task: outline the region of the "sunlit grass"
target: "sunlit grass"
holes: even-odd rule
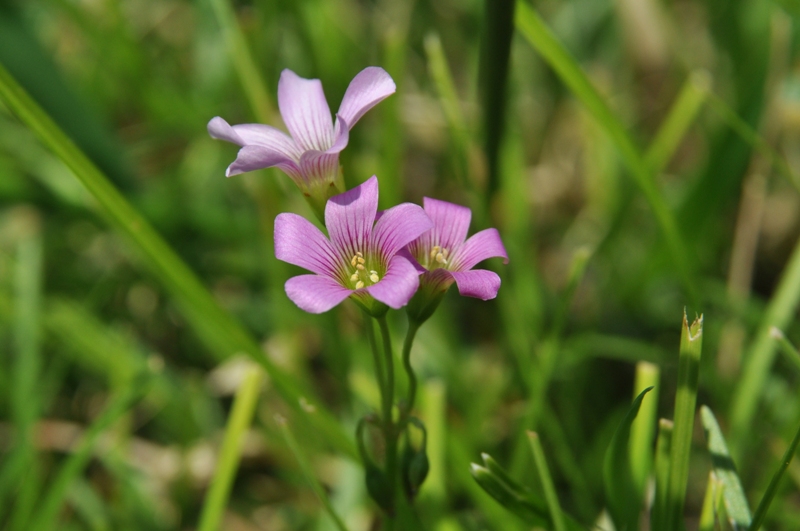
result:
[[[282,284],[298,271],[273,257],[273,220],[282,211],[313,217],[285,174],[271,170],[224,179],[237,147],[208,139],[205,127],[212,116],[284,127],[275,109],[277,80],[284,67],[323,81],[328,101],[339,102],[351,78],[369,64],[382,66],[394,77],[398,91],[354,126],[341,160],[348,188],[378,174],[382,208],[433,196],[472,208],[472,232],[497,226],[511,260],[485,264],[503,278],[498,299],[484,302],[448,294],[434,318],[420,326],[412,349],[401,348],[407,325],[404,313],[389,313],[386,325],[396,357],[396,397],[409,395],[405,361],[416,370],[415,416],[425,423],[430,472],[410,513],[431,530],[524,529],[533,523],[554,529],[577,529],[623,521],[671,530],[699,517],[703,528],[749,526],[750,510],[766,529],[796,527],[798,474],[788,462],[798,441],[797,360],[775,357],[777,349],[796,354],[800,259],[797,245],[798,105],[794,14],[777,3],[619,2],[357,2],[353,0],[253,2],[70,2],[35,0],[0,9],[0,356],[0,527],[11,529],[370,529],[382,516],[366,492],[354,434],[359,417],[383,409],[361,313],[351,302],[320,316],[303,313],[286,298]],[[487,20],[502,26],[512,4],[516,12],[510,57],[490,57],[504,45],[485,42]],[[482,75],[498,71],[507,59],[510,69],[502,106]],[[702,360],[695,330],[679,322],[686,309],[702,316]],[[752,246],[733,250],[743,230],[755,234]],[[654,389],[631,410],[631,399],[653,384]],[[506,107],[501,121],[482,112]],[[502,135],[486,140],[495,125],[504,123]],[[381,444],[371,444],[370,453],[383,460]]]

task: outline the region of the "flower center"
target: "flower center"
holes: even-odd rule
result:
[[[449,250],[438,245],[434,245],[427,257],[426,264],[426,268],[429,270],[440,268],[447,268],[448,264]]]
[[[361,289],[368,285],[374,284],[378,282],[380,278],[376,270],[373,269],[367,270],[366,261],[362,253],[359,251],[350,259],[350,264],[353,268],[353,272],[349,278],[355,289]]]

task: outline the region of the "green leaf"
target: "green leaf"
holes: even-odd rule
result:
[[[659,419],[659,426],[656,447],[656,452],[654,465],[655,481],[655,498],[651,514],[650,524],[653,531],[663,531],[665,528],[666,513],[667,509],[667,496],[669,480],[669,462],[671,451],[671,445],[674,426],[673,422],[667,419]]]
[[[681,529],[689,471],[689,463],[694,422],[703,334],[703,316],[698,317],[690,325],[684,312],[680,349],[677,389],[675,401],[674,426],[672,435],[669,465],[669,479],[666,495],[666,522],[665,529],[669,531]]]
[[[471,473],[478,484],[491,496],[507,510],[529,525],[541,527],[547,529],[554,529],[554,523],[549,510],[547,502],[540,496],[513,480],[507,472],[488,454],[482,454],[485,467],[474,463],[471,464]],[[566,515],[562,514],[566,530],[571,531],[577,531],[585,528]]]
[[[528,431],[527,434],[541,484],[543,488],[546,500],[555,531],[566,531],[563,515],[549,470],[542,446],[537,433]]]
[[[713,472],[723,486],[723,494],[726,511],[730,523],[735,531],[747,529],[751,522],[751,516],[748,504],[733,460],[729,452],[723,436],[715,417],[711,410],[706,406],[701,406],[701,417],[708,445],[708,449],[712,459]]]
[[[639,517],[642,506],[642,500],[635,483],[629,454],[631,427],[639,411],[643,398],[654,387],[647,387],[633,401],[630,409],[615,433],[605,455],[604,466],[604,482],[608,507],[617,530],[622,531],[633,531],[638,528]]]
[[[796,452],[797,448],[800,443],[800,427],[797,431],[782,458],[779,466],[772,478],[754,514],[752,523],[750,527],[750,531],[758,531],[764,520],[767,512],[776,493],[781,480],[784,474],[788,468]]]

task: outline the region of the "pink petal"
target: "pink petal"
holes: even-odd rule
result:
[[[367,252],[378,203],[378,184],[377,177],[373,176],[362,184],[342,194],[337,195],[329,199],[325,209],[325,224],[334,247],[346,258],[353,256],[357,251]]]
[[[337,305],[352,294],[352,290],[345,288],[331,278],[315,275],[301,275],[289,279],[285,285],[285,290],[288,297],[301,309],[310,313],[322,313],[329,310]]]
[[[223,119],[215,116],[208,124],[208,131],[212,138],[224,140],[243,146],[248,145],[259,145],[269,147],[279,152],[283,152],[289,157],[297,160],[301,153],[295,142],[283,132],[271,126],[260,124],[242,124],[231,126]]]
[[[321,82],[317,79],[305,79],[298,76],[292,71],[284,69],[279,80],[278,95],[278,103],[282,117],[295,142],[304,150],[313,149],[320,151],[325,151],[334,143],[331,113],[324,95]]]
[[[367,67],[355,76],[348,87],[341,103],[338,114],[352,127],[368,110],[387,97],[395,92],[397,86],[386,71],[378,67]]]
[[[365,288],[375,299],[395,309],[405,306],[414,294],[419,286],[419,273],[411,262],[402,255],[395,255],[390,261],[385,276],[377,283]]]
[[[450,272],[455,280],[461,295],[487,300],[495,298],[500,287],[501,281],[499,276],[495,272],[484,270],[471,270],[467,271],[462,271]]]
[[[336,278],[340,269],[340,260],[330,243],[320,230],[302,216],[290,213],[282,213],[276,217],[274,229],[274,236],[275,254],[278,259],[304,268],[319,275]]]
[[[471,220],[471,210],[463,206],[435,199],[423,197],[423,206],[426,213],[434,223],[434,229],[431,233],[431,237],[436,240],[432,243],[452,251],[466,240]]]
[[[308,187],[316,181],[329,181],[333,184],[332,179],[336,178],[339,168],[339,153],[331,154],[314,150],[304,152],[301,158],[299,166],[301,178]]]
[[[225,120],[217,116],[210,120],[207,126],[208,133],[213,138],[223,140],[243,146],[246,144],[246,143]]]
[[[339,153],[346,147],[349,137],[349,130],[345,121],[344,126],[340,128],[340,122],[337,118],[336,129],[336,139],[333,145],[327,151],[309,150],[304,152],[300,158],[299,166],[303,181],[307,184],[311,184],[314,180],[328,180],[336,177],[339,170]]]
[[[433,227],[433,224],[420,206],[409,203],[404,203],[383,212],[374,227],[372,237],[374,248],[385,257],[392,257],[405,246]]]
[[[504,263],[508,263],[508,257],[497,230],[493,228],[489,228],[479,232],[468,239],[451,257],[451,264],[449,268],[452,271],[466,271],[472,269],[473,266],[483,260],[494,257],[500,257],[504,258]]]
[[[278,167],[293,177],[298,174],[300,170],[296,163],[284,153],[265,146],[255,145],[247,145],[238,151],[236,160],[229,166],[226,172],[226,176],[228,177],[250,171],[276,166]]]
[[[447,291],[454,281],[453,273],[445,269],[440,268],[430,271],[424,270],[423,274],[420,277],[420,285],[428,287],[433,291]]]

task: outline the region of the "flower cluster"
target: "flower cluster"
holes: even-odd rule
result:
[[[278,259],[301,267],[313,273],[290,278],[285,285],[287,295],[299,308],[312,313],[325,312],[349,297],[372,315],[380,315],[390,308],[398,309],[409,304],[409,316],[420,323],[430,316],[449,287],[455,282],[461,295],[487,300],[496,297],[500,284],[500,277],[494,272],[472,268],[479,262],[494,257],[508,258],[497,229],[486,229],[467,239],[471,216],[469,208],[434,199],[424,198],[423,208],[408,202],[378,213],[378,182],[375,176],[345,193],[337,156],[347,144],[349,129],[372,107],[395,91],[395,83],[382,68],[369,67],[358,74],[349,85],[333,124],[320,81],[304,79],[285,69],[279,81],[278,100],[281,115],[292,137],[268,125],[248,124],[232,126],[217,116],[208,123],[208,130],[212,137],[242,145],[235,161],[228,167],[227,176],[275,165],[291,177],[324,221],[328,236],[303,217],[289,213],[280,214],[275,221],[275,252]]]

